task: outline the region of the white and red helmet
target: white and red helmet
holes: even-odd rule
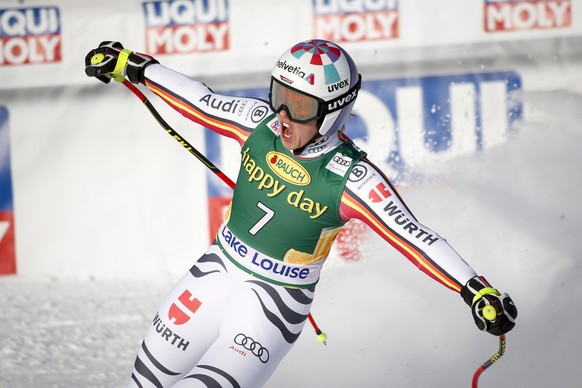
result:
[[[272,72],[269,100],[272,109],[276,112],[284,109],[293,121],[305,123],[314,119],[318,120],[318,130],[321,135],[332,134],[340,129],[351,112],[361,84],[361,77],[354,62],[347,52],[339,46],[329,41],[317,39],[313,39],[296,44],[279,58]]]

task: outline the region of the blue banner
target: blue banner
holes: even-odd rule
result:
[[[15,243],[14,232],[14,221],[13,196],[10,157],[10,144],[9,119],[8,110],[4,107],[0,105],[0,275],[5,274],[14,274],[16,270]]]
[[[523,118],[522,104],[519,92],[522,88],[521,77],[515,72],[486,72],[480,73],[371,80],[362,82],[362,90],[359,94],[353,117],[348,120],[346,134],[371,155],[370,159],[381,167],[394,182],[401,183],[418,179],[426,165],[464,155],[479,152],[487,148],[504,142],[508,133],[515,130],[516,123]],[[220,136],[208,130],[205,134],[205,144],[208,158],[220,166],[222,152]],[[254,88],[219,91],[222,95],[243,96],[268,99],[268,88]],[[219,197],[229,195],[230,191],[224,183],[209,173],[208,197]]]

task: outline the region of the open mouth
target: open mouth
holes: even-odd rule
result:
[[[284,122],[282,122],[281,125],[281,134],[284,138],[288,139],[291,137],[291,133],[289,124]]]

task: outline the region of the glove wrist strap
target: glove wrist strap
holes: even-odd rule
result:
[[[125,69],[128,61],[129,56],[132,52],[133,51],[126,49],[124,49],[120,51],[116,65],[112,73],[114,80],[118,82],[123,82],[124,78],[121,74]]]
[[[480,276],[476,276],[468,281],[466,285],[462,288],[461,293],[461,297],[463,298],[467,305],[472,306],[477,300],[481,298],[485,295],[490,294],[500,295],[498,291],[492,287],[484,277]]]
[[[491,287],[485,287],[477,292],[473,297],[471,305],[472,305],[478,300],[484,296],[489,294],[493,294],[499,296],[499,292],[495,289]]]

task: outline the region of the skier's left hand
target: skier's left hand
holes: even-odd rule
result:
[[[483,277],[478,276],[469,280],[461,291],[461,295],[465,301],[471,308],[473,317],[476,324],[479,329],[498,336],[506,333],[513,329],[517,315],[517,309],[513,301],[507,293],[501,294],[495,289],[491,287]]]

